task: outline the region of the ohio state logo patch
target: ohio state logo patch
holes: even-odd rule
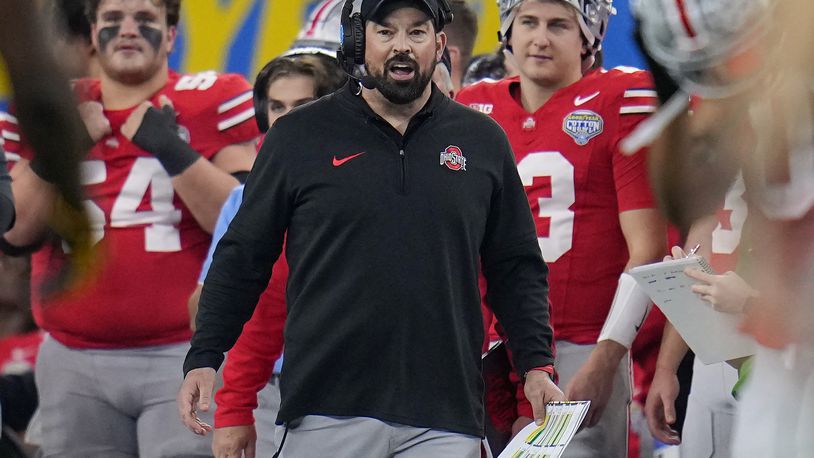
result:
[[[460,148],[456,146],[450,145],[444,151],[440,153],[440,165],[446,165],[450,170],[457,171],[466,171],[466,158],[464,157]]]
[[[604,124],[603,118],[598,114],[592,111],[586,110],[579,110],[571,113],[566,116],[563,121],[563,131],[573,138],[578,146],[585,146],[590,140],[603,132]]]

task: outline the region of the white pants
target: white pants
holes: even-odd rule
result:
[[[681,458],[728,458],[733,456],[731,446],[736,410],[736,401],[730,392],[738,380],[737,370],[726,363],[705,365],[696,357],[694,365],[692,382],[680,448]]]
[[[754,360],[752,373],[744,389],[737,413],[733,456],[740,458],[810,458],[814,449],[814,345],[789,347],[785,352],[759,347]]]

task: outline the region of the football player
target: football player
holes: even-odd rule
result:
[[[726,362],[706,365],[696,358],[693,367],[692,385],[687,403],[687,411],[680,438],[672,426],[676,421],[675,402],[679,392],[678,368],[689,348],[682,338],[671,324],[666,323],[654,379],[647,397],[645,412],[650,430],[654,437],[664,444],[679,444],[682,455],[693,456],[732,457],[732,435],[737,405],[732,390],[738,379],[738,371]],[[701,248],[697,253],[707,258],[715,271],[726,273],[710,277],[720,280],[725,278],[743,280],[735,273],[738,256],[738,249],[748,210],[744,195],[743,181],[739,178],[732,186],[721,209],[712,216],[698,220],[690,229],[686,246],[698,244]],[[742,308],[751,288],[747,286],[743,294],[739,294],[740,303],[729,309],[722,304],[713,305],[717,310],[739,312],[731,308]],[[722,290],[719,286],[718,293],[708,295],[707,300],[718,300]],[[704,276],[708,274],[699,272],[692,274]]]
[[[733,456],[790,457],[806,456],[814,443],[810,432],[814,426],[814,311],[811,307],[814,245],[811,235],[814,222],[814,117],[811,110],[811,37],[799,27],[812,16],[809,2],[719,0],[706,2],[641,2],[638,9],[643,43],[655,68],[661,67],[665,88],[671,82],[680,90],[660,111],[661,120],[643,140],[658,136],[653,146],[653,175],[664,179],[658,194],[673,218],[685,225],[720,198],[720,188],[741,168],[750,205],[751,244],[748,280],[761,294],[750,302],[745,327],[758,342],[752,373],[743,390],[736,421]],[[705,98],[690,117],[684,109],[688,92]],[[789,46],[775,47],[779,37]]]
[[[207,440],[186,434],[175,419],[174,394],[178,385],[178,368],[188,347],[190,332],[185,301],[196,280],[219,209],[239,177],[250,169],[255,155],[254,141],[259,134],[255,125],[250,86],[241,76],[206,72],[187,76],[168,70],[168,56],[176,40],[180,0],[98,0],[87,2],[92,40],[101,69],[101,78],[78,80],[74,86],[80,100],[98,108],[83,112],[94,145],[82,163],[84,191],[89,198],[83,204],[92,218],[94,247],[100,261],[92,277],[70,291],[45,297],[34,290],[33,307],[38,324],[50,334],[41,347],[36,370],[45,456],[207,456],[210,445]],[[49,243],[33,256],[33,283],[42,285],[67,256],[60,243]],[[47,179],[30,154],[18,164],[24,179],[19,182],[30,191],[45,188]],[[43,227],[22,219],[6,236],[9,243],[26,246],[41,237]],[[36,210],[38,205],[49,205],[47,199],[28,203],[19,195],[19,206]]]
[[[497,82],[480,82],[462,90],[457,100],[492,116],[508,133],[537,226],[540,248],[550,268],[550,296],[557,351],[556,367],[568,398],[592,400],[584,428],[565,452],[565,456],[627,456],[628,411],[630,392],[628,349],[647,311],[649,299],[635,288],[635,281],[624,272],[629,268],[661,258],[666,242],[666,225],[654,206],[642,153],[628,158],[619,152],[619,142],[655,108],[656,96],[648,73],[630,68],[591,70],[605,34],[612,9],[610,0],[500,0],[501,37],[520,75]],[[614,302],[614,309],[627,312],[608,315]]]

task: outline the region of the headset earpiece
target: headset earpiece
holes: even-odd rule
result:
[[[449,4],[448,0],[438,0],[440,9],[439,14],[439,20],[440,24],[439,30],[445,26],[453,21],[454,17],[451,7]]]
[[[359,13],[354,11],[354,0],[346,0],[341,15],[341,31],[342,29],[341,45],[337,56],[343,69],[352,76],[356,65],[364,63],[364,25]]]
[[[350,17],[353,36],[354,51],[352,55],[354,59],[355,64],[362,65],[365,63],[364,57],[365,51],[365,27],[363,19],[359,13],[356,13]]]

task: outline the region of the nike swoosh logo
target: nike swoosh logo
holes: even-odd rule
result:
[[[334,167],[338,167],[353,159],[362,155],[366,153],[365,152],[361,152],[341,159],[338,159],[335,155],[333,158],[333,162],[332,162]]]
[[[599,95],[601,91],[597,91],[597,92],[586,97],[578,96],[574,99],[574,104],[575,106],[579,106],[593,99]]]
[[[644,322],[648,316],[649,315],[649,311],[646,313],[645,313],[638,325],[634,325],[635,331],[637,334],[642,326],[643,326]]]

